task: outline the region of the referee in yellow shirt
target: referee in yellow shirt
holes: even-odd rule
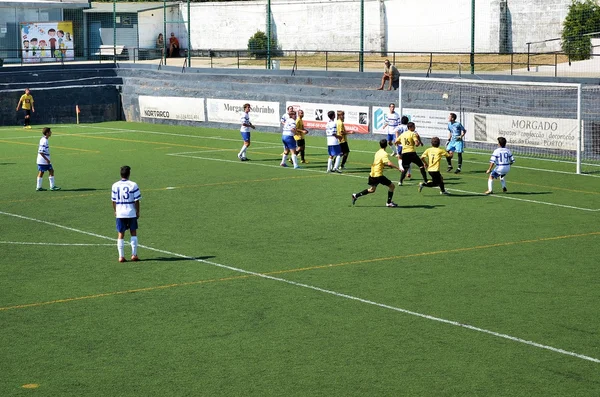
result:
[[[386,138],[379,141],[380,149],[375,154],[374,161],[371,167],[371,171],[369,175],[368,182],[369,188],[358,193],[352,194],[352,204],[354,205],[358,198],[376,191],[377,185],[381,184],[388,187],[388,196],[386,206],[389,207],[398,207],[392,200],[395,186],[394,186],[393,182],[383,175],[383,170],[386,165],[399,171],[399,167],[395,166],[389,159],[386,149],[388,144]]]
[[[29,89],[30,88],[26,88],[25,93],[21,96],[16,108],[16,111],[19,111],[19,107],[23,109],[25,113],[24,122],[24,128],[31,129],[30,120],[31,112],[35,112],[34,105],[34,101]]]

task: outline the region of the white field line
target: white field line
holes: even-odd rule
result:
[[[200,139],[208,139],[226,141],[240,142],[240,139],[216,137],[207,137],[194,135],[170,133],[164,132],[129,129],[110,128],[102,127],[86,126],[82,128],[92,128],[114,130],[118,132],[134,132],[181,137],[186,137]],[[572,175],[578,175],[573,172],[553,170],[528,167],[513,165],[513,167],[535,171],[565,174]],[[575,166],[575,162],[571,162],[562,160],[545,159],[522,157],[527,159],[552,162],[571,164]],[[307,148],[326,151],[326,147],[306,145]],[[586,174],[580,174],[580,176],[585,176],[597,178],[600,178],[600,175]],[[466,153],[478,155],[492,155],[479,152],[466,152]],[[373,153],[373,151],[353,150],[353,152],[362,153]],[[253,143],[268,144],[272,144],[272,142],[256,141],[252,140]],[[483,164],[489,164],[488,162],[482,163],[470,161],[464,161],[468,163]]]
[[[32,245],[55,246],[113,246],[116,244],[102,244],[80,243],[60,243],[38,242],[24,242],[4,241],[0,241],[0,244],[17,245]]]
[[[392,306],[318,287],[285,279],[251,271],[206,260],[200,259],[177,253],[142,245],[138,246],[156,252],[176,257],[187,259],[236,272],[274,281],[280,282],[299,287],[370,305],[421,318],[478,332],[534,347],[596,363],[600,363],[600,359],[558,348],[497,332],[458,322],[437,317]],[[107,240],[114,240],[114,238],[38,219],[0,211],[0,214],[3,215],[39,223],[71,231],[90,236]]]
[[[594,212],[600,211],[600,209],[592,209],[546,202],[534,200],[522,199],[502,194],[504,195],[489,195],[492,197],[519,201],[537,204],[553,206],[577,210],[583,211]],[[170,154],[165,155],[179,157],[194,158],[204,160],[225,162],[232,163],[241,163],[239,160],[217,159],[206,157],[188,155]],[[485,196],[485,193],[468,191],[450,188],[449,190],[450,194],[453,191],[470,194]],[[251,161],[243,163],[259,166],[278,168],[283,168],[279,165],[256,163]],[[325,171],[306,168],[301,168],[293,171],[324,173],[327,173]],[[365,175],[347,174],[336,174],[340,176],[359,178],[364,179]],[[398,187],[396,191],[401,191],[404,187]],[[286,167],[292,169],[294,167]]]
[[[196,154],[218,152],[228,151],[230,152],[238,149],[229,148],[226,148],[222,149],[204,150],[187,152],[171,153],[170,153],[166,155],[175,156],[182,156],[192,154]],[[274,145],[272,146],[259,147],[255,147],[253,146],[252,148],[257,150],[266,149],[279,148],[280,151],[282,147],[282,145]]]
[[[67,137],[77,137],[77,135],[93,135],[116,134],[123,133],[119,131],[108,131],[104,132],[90,132],[74,134],[64,134],[52,132],[52,138]],[[39,139],[41,136],[41,132],[37,135],[27,136],[23,136],[0,138],[2,140],[10,140],[33,139]]]
[[[579,210],[583,211],[596,212],[600,211],[600,209],[592,209],[579,207],[560,204],[545,202],[514,197],[504,194],[492,194],[488,197],[503,199],[513,200],[537,204],[541,204],[571,209]],[[470,194],[476,194],[480,195],[485,196],[485,193],[481,193],[461,190],[457,189],[452,189],[452,191],[455,191]]]

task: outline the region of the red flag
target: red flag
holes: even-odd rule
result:
[[[79,114],[80,113],[80,109],[78,105],[76,105],[76,113]]]

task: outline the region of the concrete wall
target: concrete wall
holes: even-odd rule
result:
[[[471,0],[364,0],[364,47],[367,51],[454,52],[468,52],[471,48]],[[282,49],[315,50],[341,50],[356,51],[360,49],[360,0],[273,0],[271,4],[272,16],[272,28]],[[191,44],[194,49],[245,49],[249,38],[258,30],[267,31],[267,1],[191,3]],[[543,40],[559,36],[571,0],[504,0],[508,4],[509,42],[507,47],[521,53],[526,50],[525,42]],[[475,48],[477,52],[499,52],[501,39],[500,10],[500,0],[476,1],[475,16]],[[146,28],[140,34],[140,43],[150,45],[155,39],[160,21],[155,21],[158,13],[162,19],[162,11],[154,11],[154,19],[143,14]],[[180,6],[181,19],[187,19],[187,5],[183,2]],[[557,49],[557,43],[539,47],[540,51]],[[180,31],[179,38],[185,37],[185,31]],[[152,25],[155,29],[146,29]]]

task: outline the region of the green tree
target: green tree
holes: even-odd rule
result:
[[[600,7],[594,0],[573,0],[569,8],[568,14],[564,21],[561,39],[562,48],[565,53],[569,54],[571,59],[576,60],[590,59],[591,49],[591,36],[586,34],[600,31]]]
[[[266,58],[267,54],[267,48],[268,38],[265,32],[258,31],[248,40],[248,49],[249,53],[257,58]],[[278,44],[276,39],[272,35],[270,44],[271,54],[272,56],[279,52],[277,48]]]

